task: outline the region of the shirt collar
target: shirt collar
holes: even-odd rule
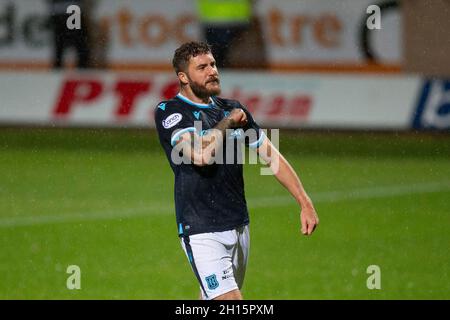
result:
[[[214,101],[210,96],[210,103],[208,104],[202,104],[194,102],[189,99],[180,93],[178,93],[176,97],[177,97],[183,101],[193,106],[200,108],[211,108],[215,105]]]

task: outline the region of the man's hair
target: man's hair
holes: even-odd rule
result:
[[[185,71],[191,57],[195,57],[201,54],[206,54],[211,52],[211,47],[207,43],[203,42],[197,42],[194,41],[185,43],[176,49],[172,62],[173,67],[177,75],[181,71]]]

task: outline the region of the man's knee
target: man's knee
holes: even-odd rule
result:
[[[213,299],[214,300],[243,300],[242,294],[241,293],[239,289],[236,289],[221,295]]]

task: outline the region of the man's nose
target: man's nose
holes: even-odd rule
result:
[[[210,67],[209,70],[209,76],[216,76],[218,75],[218,71],[216,67]]]

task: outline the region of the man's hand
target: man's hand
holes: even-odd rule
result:
[[[301,222],[301,231],[303,235],[311,235],[319,223],[319,219],[317,214],[312,204],[311,204],[302,208],[300,216]]]
[[[243,109],[237,108],[235,109],[233,109],[229,115],[227,117],[230,121],[230,128],[237,128],[244,127],[247,123],[247,116]]]

